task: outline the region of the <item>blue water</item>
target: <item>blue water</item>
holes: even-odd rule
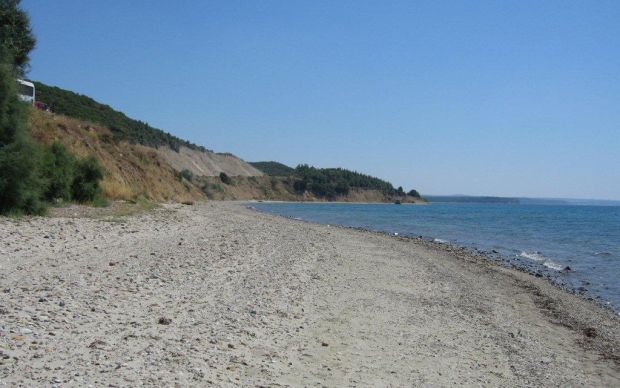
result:
[[[554,281],[578,291],[620,310],[620,206],[562,206],[506,204],[451,204],[433,203],[421,206],[411,205],[320,203],[257,203],[251,205],[263,211],[319,223],[366,228],[372,230],[411,236],[420,236],[484,251],[499,260],[525,268],[532,272],[551,277]]]

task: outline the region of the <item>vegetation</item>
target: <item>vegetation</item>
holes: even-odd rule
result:
[[[81,202],[86,202],[93,201],[99,197],[101,193],[101,189],[98,182],[103,178],[103,171],[97,161],[94,157],[88,157],[78,161],[75,165],[75,174],[72,185],[72,199]]]
[[[28,53],[33,47],[35,42],[30,29],[27,15],[19,7],[19,1],[0,0],[0,151],[0,213],[40,213],[44,211],[44,205],[41,201],[43,180],[40,171],[42,151],[30,138],[26,130],[26,117],[28,107],[18,99],[15,78],[22,75],[28,63]]]
[[[407,195],[417,198],[421,198],[421,197],[418,191],[414,189],[410,190],[407,194]]]
[[[232,181],[230,177],[224,172],[221,172],[219,175],[221,182],[228,185],[232,183]]]
[[[117,139],[127,141],[133,144],[141,144],[153,147],[167,146],[178,152],[180,147],[184,146],[193,149],[205,150],[204,148],[181,139],[159,129],[152,127],[144,122],[127,117],[124,113],[115,110],[108,105],[102,104],[89,97],[56,87],[49,86],[39,82],[34,82],[38,99],[50,106],[53,112],[104,125],[110,128]]]
[[[265,162],[250,162],[250,164],[265,174],[271,176],[290,176],[294,174],[295,169],[278,162],[272,161]]]
[[[181,178],[185,179],[190,182],[193,182],[194,178],[194,177],[193,173],[189,170],[187,169],[183,169],[183,170],[179,172],[179,178]]]
[[[3,64],[11,64],[17,76],[22,76],[26,71],[29,61],[29,54],[36,44],[36,40],[30,27],[29,17],[19,6],[20,0],[0,0],[0,37],[3,48],[10,57],[3,59]]]
[[[307,191],[311,192],[318,197],[332,198],[349,194],[351,188],[374,190],[380,191],[385,195],[404,195],[401,187],[399,192],[388,182],[371,176],[340,168],[332,168],[320,169],[303,164],[298,166],[294,171],[294,175],[297,179],[294,184],[295,190],[300,193]]]
[[[340,196],[347,196],[352,189],[373,190],[379,191],[385,196],[405,197],[407,195],[420,198],[419,194],[415,189],[406,194],[402,187],[394,188],[392,184],[378,178],[341,168],[317,168],[304,164],[292,168],[278,162],[268,161],[270,162],[251,162],[252,165],[266,174],[273,177],[290,177],[283,184],[292,187],[293,191],[298,195],[308,192],[319,198],[333,199]]]
[[[90,201],[96,200],[100,192],[99,183],[104,173],[95,159],[78,160],[59,144],[54,144],[49,149],[39,145],[31,139],[26,129],[27,115],[31,108],[17,98],[17,84],[15,79],[23,74],[28,65],[28,54],[34,46],[35,41],[29,26],[28,16],[19,6],[19,0],[0,0],[0,27],[2,34],[0,38],[0,214],[42,214],[45,210],[47,201],[59,199],[67,200]]]

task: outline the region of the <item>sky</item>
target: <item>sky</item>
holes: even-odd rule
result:
[[[457,194],[574,198],[620,199],[620,1],[342,1],[233,1],[22,0],[22,6],[29,14],[38,42],[31,56],[30,78],[87,95],[172,134],[220,152],[231,152],[248,161],[274,160],[293,166],[304,162],[319,167],[343,167],[378,176],[408,190],[414,188],[425,194]]]

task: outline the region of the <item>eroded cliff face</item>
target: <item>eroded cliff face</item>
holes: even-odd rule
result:
[[[137,144],[131,144],[124,141],[118,141],[107,127],[48,112],[33,111],[30,117],[29,126],[33,138],[44,144],[50,145],[56,140],[76,155],[83,156],[91,155],[97,158],[106,171],[102,184],[103,194],[110,199],[131,199],[143,197],[157,201],[180,201],[207,198],[198,185],[179,177],[179,171],[187,169],[198,175],[218,175],[221,171],[231,176],[241,175],[246,176],[255,175],[259,176],[263,174],[247,163],[230,154],[218,154],[207,151],[192,150],[182,147],[179,154],[167,147],[155,148]]]

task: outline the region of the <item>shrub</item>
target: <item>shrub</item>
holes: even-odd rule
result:
[[[41,176],[40,166],[43,153],[43,149],[31,140],[26,130],[26,115],[29,108],[17,98],[16,69],[13,65],[13,58],[4,46],[0,44],[0,214],[17,213],[41,214],[45,209],[45,205],[41,200],[44,182]]]
[[[49,201],[59,200],[69,201],[72,197],[72,187],[75,176],[76,158],[70,153],[59,143],[55,142],[45,154],[43,166],[43,174],[47,182],[47,187],[44,194],[45,199]]]
[[[190,182],[193,182],[194,177],[193,173],[189,170],[188,169],[184,169],[179,173],[179,177],[182,178],[183,178]]]
[[[103,177],[103,170],[95,158],[91,156],[81,160],[76,163],[76,171],[72,186],[72,193],[73,199],[82,202],[94,201],[101,193],[99,182]]]
[[[42,149],[27,139],[20,139],[7,145],[0,145],[0,214],[42,214],[46,208],[45,203],[41,200],[44,181],[39,173]]]
[[[227,185],[232,183],[232,181],[230,177],[224,172],[222,172],[219,174],[220,180],[223,182],[221,183],[227,184]]]

